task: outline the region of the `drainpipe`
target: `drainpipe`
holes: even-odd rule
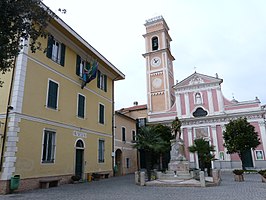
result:
[[[12,111],[13,107],[10,105],[11,101],[11,96],[13,87],[13,83],[15,71],[16,63],[16,58],[15,56],[14,63],[11,79],[10,87],[8,97],[8,99],[6,111],[6,116],[5,118],[4,129],[2,143],[1,153],[0,166],[0,171],[2,171],[3,162],[4,156],[5,145],[7,132],[7,128],[9,113],[11,109]]]
[[[113,177],[115,174],[115,169],[114,171],[115,162],[114,164],[115,160],[115,154],[114,149],[115,149],[114,145],[115,141],[115,127],[116,129],[115,122],[115,118],[114,120],[115,112],[115,108],[114,104],[115,106],[114,97],[114,81],[120,76],[115,77],[117,78],[112,79],[112,165]]]

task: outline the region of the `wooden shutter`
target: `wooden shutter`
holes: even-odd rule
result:
[[[61,45],[61,50],[60,61],[60,65],[63,66],[64,66],[65,62],[65,50],[66,48],[64,44],[62,42]]]
[[[48,104],[47,106],[50,108],[52,108],[56,109],[57,107],[57,100],[58,88],[58,84],[52,81],[49,81],[49,86],[48,97],[48,101],[47,105]]]
[[[54,41],[54,39],[52,35],[49,35],[48,38],[47,49],[46,56],[49,58],[53,57],[52,56],[52,49]]]
[[[78,95],[78,117],[84,118],[84,114],[85,104],[85,97],[81,95]]]
[[[76,63],[76,75],[80,76],[80,66],[81,58],[78,54],[77,56]]]
[[[107,75],[104,75],[104,91],[107,92]]]
[[[104,124],[104,106],[100,104],[99,118],[99,122],[102,124]]]
[[[101,74],[101,73],[98,69],[97,76],[97,87],[100,88]]]

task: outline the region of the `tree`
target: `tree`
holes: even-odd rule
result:
[[[37,50],[41,50],[41,47],[37,40],[40,37],[46,37],[47,33],[45,30],[50,19],[56,16],[42,3],[42,0],[1,0],[0,3],[0,68],[0,73],[4,74],[9,71],[13,68],[15,59],[18,54],[23,47],[22,41],[30,39],[29,45],[31,50],[33,53]],[[59,9],[63,14],[67,11],[63,10]],[[0,79],[0,87],[3,83]]]
[[[210,153],[215,151],[215,150],[213,145],[209,145],[209,142],[203,139],[203,138],[199,138],[194,140],[194,144],[193,145],[188,147],[189,151],[189,152],[193,153],[198,152],[199,164],[201,171],[205,171],[204,170],[206,167],[208,171],[208,175],[210,175],[211,161],[214,157],[215,156]]]
[[[168,126],[160,124],[158,124],[153,126],[154,132],[160,136],[164,142],[164,144],[160,150],[158,151],[159,155],[159,159],[158,157],[159,163],[159,169],[162,170],[167,167],[168,164],[170,159],[170,153],[169,155],[171,148],[171,141],[169,140],[172,140],[174,136],[172,135],[171,128]]]
[[[149,181],[151,178],[151,174],[152,162],[151,158],[153,154],[161,154],[161,153],[166,151],[168,144],[170,147],[170,144],[167,137],[162,135],[163,134],[162,130],[166,130],[167,128],[161,125],[157,125],[155,126],[149,126],[141,127],[139,133],[137,134],[135,143],[133,147],[139,150],[143,150],[145,153],[146,165],[148,177]]]
[[[255,133],[255,128],[249,122],[248,123],[246,118],[239,118],[235,120],[231,120],[228,124],[225,125],[226,129],[223,133],[224,145],[227,149],[227,153],[231,154],[236,153],[237,153],[242,163],[242,167],[245,171],[245,166],[243,165],[245,157],[246,156],[244,156],[246,152],[251,150],[252,148],[253,150],[260,144],[260,140],[256,131]]]

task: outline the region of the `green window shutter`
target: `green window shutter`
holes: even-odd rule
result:
[[[54,39],[52,35],[49,35],[48,38],[47,48],[46,55],[49,59],[50,58],[52,57],[52,49],[54,41]]]
[[[107,75],[104,75],[104,91],[107,92]]]
[[[100,108],[99,113],[99,123],[104,124],[104,106],[100,104],[99,110]]]
[[[65,62],[65,50],[66,48],[64,44],[62,42],[61,45],[61,50],[60,61],[60,65],[63,66],[64,66]]]
[[[80,66],[81,58],[78,54],[77,56],[76,63],[76,75],[80,76]]]
[[[79,95],[78,98],[78,117],[84,118],[84,114],[85,104],[85,97],[81,95]]]
[[[47,107],[55,109],[57,108],[57,98],[58,88],[58,84],[52,81],[49,81],[48,97],[48,100]]]
[[[101,74],[101,73],[98,69],[97,78],[97,87],[100,88]]]

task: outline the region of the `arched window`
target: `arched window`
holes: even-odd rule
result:
[[[152,40],[152,48],[153,52],[154,50],[158,50],[159,45],[158,42],[158,37],[153,37]]]
[[[84,144],[82,140],[78,140],[76,143],[76,147],[79,148],[84,148]]]

